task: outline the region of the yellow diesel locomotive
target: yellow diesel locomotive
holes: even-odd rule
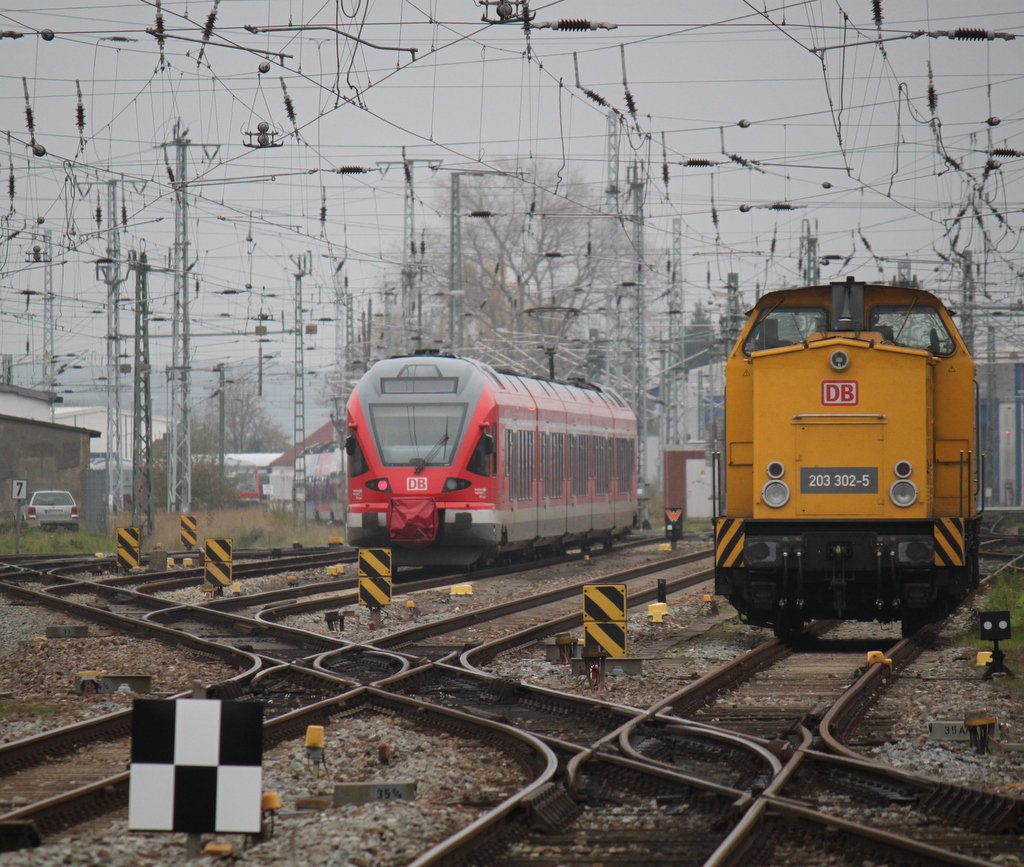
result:
[[[978,522],[974,363],[943,302],[926,290],[860,283],[850,278],[843,282],[771,292],[759,298],[726,362],[724,488],[715,522],[716,592],[728,598],[747,622],[774,628],[776,635],[791,636],[811,619],[901,620],[904,636],[942,617],[978,584]]]

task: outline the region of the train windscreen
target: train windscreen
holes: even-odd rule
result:
[[[750,332],[743,346],[744,353],[748,355],[752,352],[783,347],[803,342],[812,334],[826,331],[828,326],[828,315],[826,309],[822,307],[775,306],[763,313],[761,317]]]
[[[382,463],[387,466],[448,466],[452,464],[461,439],[467,408],[466,404],[423,403],[419,404],[376,404],[369,407],[371,429]]]
[[[916,349],[929,350],[934,356],[948,356],[953,354],[956,348],[954,340],[945,325],[938,310],[932,305],[898,305],[876,306],[869,311],[869,330],[881,333],[896,345]]]

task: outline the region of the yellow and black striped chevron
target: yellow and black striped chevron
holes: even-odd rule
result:
[[[118,527],[116,533],[116,553],[117,565],[119,569],[130,570],[140,566],[141,558],[141,530],[137,527]]]
[[[934,525],[934,565],[949,567],[963,566],[965,562],[965,539],[964,520],[960,518],[936,518]]]
[[[721,568],[743,567],[744,527],[744,521],[740,518],[721,518],[717,521],[715,534],[716,540],[716,567]]]

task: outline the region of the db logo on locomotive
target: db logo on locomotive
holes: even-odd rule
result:
[[[427,478],[421,476],[407,477],[407,489],[411,491],[415,490],[424,491],[428,489],[428,482]]]
[[[856,405],[858,401],[858,383],[854,381],[822,381],[822,405]]]

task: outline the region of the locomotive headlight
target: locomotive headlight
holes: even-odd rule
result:
[[[901,460],[896,463],[894,467],[894,472],[897,477],[901,479],[907,478],[913,473],[913,468],[909,461]]]
[[[771,461],[767,466],[766,471],[768,476],[772,479],[779,479],[785,474],[785,467],[780,461]]]
[[[768,506],[774,508],[779,508],[783,506],[788,502],[790,495],[790,491],[789,487],[786,483],[779,480],[773,480],[768,482],[763,486],[761,494],[762,500]]]
[[[838,348],[829,355],[829,362],[832,368],[837,371],[845,370],[850,365],[850,358],[847,352]]]
[[[391,487],[388,478],[378,478],[370,480],[365,483],[365,487],[371,490],[383,493],[391,492]]]
[[[470,487],[472,483],[468,479],[450,478],[452,477],[446,479],[443,488],[443,492],[452,492],[464,489]]]
[[[889,491],[889,495],[892,502],[898,507],[905,508],[914,504],[918,498],[918,490],[916,485],[912,482],[906,479],[902,479],[893,483]]]

